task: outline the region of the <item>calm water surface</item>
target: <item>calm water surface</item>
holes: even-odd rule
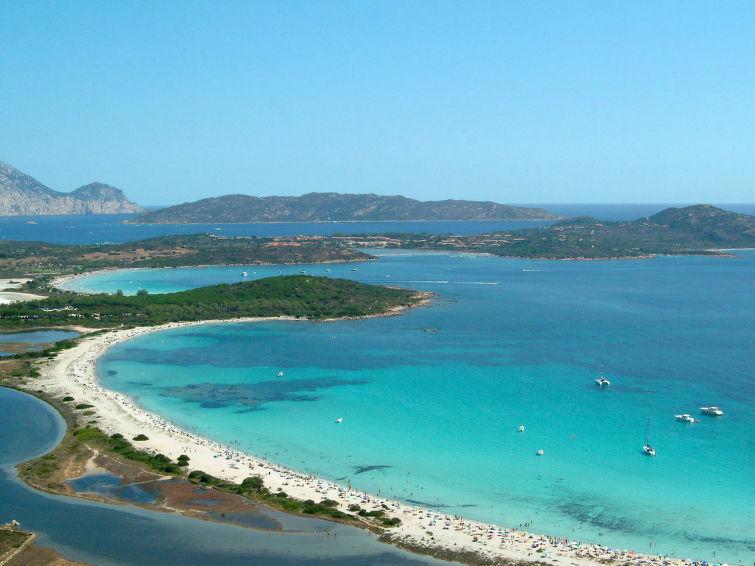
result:
[[[141,337],[110,349],[97,368],[106,386],[133,395],[139,404],[191,429],[269,459],[373,492],[508,526],[531,522],[531,530],[643,551],[657,552],[747,564],[755,562],[755,380],[752,372],[755,337],[755,252],[744,252],[737,258],[667,257],[633,261],[561,262],[518,260],[469,255],[382,253],[379,261],[347,265],[305,267],[308,272],[436,291],[435,304],[395,318],[327,323],[290,322],[240,323],[180,329]],[[121,273],[150,292],[175,290],[239,278],[240,267]],[[93,291],[121,288],[109,273],[77,282]],[[717,404],[727,413],[721,419],[701,416],[697,407]],[[657,458],[643,456],[642,446],[647,424]],[[250,278],[274,274],[282,267],[247,267]],[[603,391],[594,384],[601,362],[612,385]],[[673,420],[677,413],[691,413],[702,421],[688,426]]]
[[[212,233],[230,236],[286,236],[298,234],[320,235],[393,232],[473,234],[483,233],[492,230],[508,230],[548,225],[553,222],[524,221],[460,222],[347,222],[291,223],[211,224],[183,225],[142,225],[120,224],[134,215],[69,215],[65,216],[0,217],[0,240],[5,239],[81,244],[133,241],[170,234]],[[557,215],[568,217],[587,215],[606,220],[631,220],[656,213],[669,206],[681,206],[685,205],[649,204],[536,204],[527,206],[542,207]],[[755,204],[729,204],[718,205],[725,209],[748,214],[755,214]]]
[[[16,518],[24,528],[38,532],[38,544],[54,548],[70,559],[103,566],[161,566],[175,564],[190,566],[222,565],[309,565],[342,564],[358,566],[379,565],[395,565],[448,564],[413,556],[377,542],[373,537],[359,530],[322,521],[271,513],[286,529],[312,531],[308,533],[269,533],[213,523],[164,513],[149,512],[134,508],[107,505],[48,495],[32,489],[19,481],[15,473],[14,464],[43,454],[58,443],[65,430],[61,417],[47,405],[29,396],[0,386],[0,523]],[[327,537],[327,529],[338,535]]]

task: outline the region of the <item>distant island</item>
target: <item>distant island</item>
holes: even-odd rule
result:
[[[141,212],[143,208],[129,201],[121,190],[105,184],[97,182],[83,186],[69,193],[54,191],[28,175],[21,172],[7,163],[0,162],[0,216],[70,215],[93,214],[120,214]]]
[[[220,223],[284,222],[385,221],[431,221],[502,220],[545,220],[558,218],[545,209],[509,206],[487,201],[449,200],[424,202],[401,196],[384,196],[373,194],[341,194],[332,193],[310,193],[297,197],[257,197],[239,194],[204,199],[152,211],[146,211],[124,222],[138,224],[197,224]]]
[[[547,227],[502,232],[498,231],[470,236],[423,234],[394,234],[345,236],[340,238],[343,243],[354,246],[466,251],[481,252],[499,256],[538,259],[602,259],[643,257],[661,254],[724,254],[713,250],[755,247],[755,216],[734,213],[706,204],[679,208],[668,208],[652,216],[629,221],[603,221],[588,217],[568,219]]]
[[[406,233],[391,233],[323,236],[255,237],[229,237],[206,234],[162,236],[136,242],[82,245],[0,240],[0,277],[33,277],[22,290],[34,293],[41,277],[68,275],[102,269],[178,267],[212,265],[294,264],[375,260],[358,249],[389,248],[478,252],[507,257],[542,259],[600,259],[645,257],[660,254],[696,254],[723,255],[722,249],[755,248],[755,217],[726,211],[710,205],[696,205],[683,208],[668,208],[654,215],[627,222],[603,221],[588,217],[568,219],[547,227],[500,231],[468,236]]]

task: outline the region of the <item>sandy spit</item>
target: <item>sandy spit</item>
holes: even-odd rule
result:
[[[57,357],[40,366],[41,377],[34,380],[33,387],[53,396],[73,396],[76,403],[87,403],[95,406],[98,425],[107,434],[119,433],[129,439],[144,433],[150,440],[139,443],[141,448],[176,459],[181,453],[190,456],[190,469],[199,469],[225,480],[240,482],[251,475],[260,475],[272,493],[280,489],[297,499],[318,501],[328,498],[339,502],[339,508],[347,513],[349,504],[358,504],[365,510],[386,510],[386,517],[400,517],[401,525],[390,529],[391,540],[406,547],[440,548],[459,553],[472,552],[491,561],[504,560],[562,562],[567,559],[572,566],[595,566],[610,561],[637,564],[642,563],[692,565],[691,561],[658,557],[565,539],[530,533],[519,529],[505,528],[406,504],[383,498],[315,477],[257,458],[182,429],[158,415],[144,410],[128,396],[102,387],[95,372],[95,362],[110,346],[149,333],[174,328],[204,324],[297,319],[283,318],[258,318],[192,323],[172,323],[161,326],[116,330],[85,338],[74,348],[60,352]]]

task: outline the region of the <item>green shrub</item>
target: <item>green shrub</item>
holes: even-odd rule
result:
[[[250,476],[242,481],[241,487],[247,489],[260,490],[264,487],[264,483],[261,477],[257,476]]]

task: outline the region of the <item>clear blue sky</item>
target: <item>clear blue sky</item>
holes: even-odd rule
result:
[[[124,189],[131,198],[144,205],[170,204],[236,192],[259,195],[296,195],[314,191],[401,194],[424,200],[446,198],[488,199],[506,203],[609,202],[753,202],[755,194],[755,1],[667,2],[410,1],[196,2],[0,1],[0,158],[57,190],[68,191],[96,179]]]

